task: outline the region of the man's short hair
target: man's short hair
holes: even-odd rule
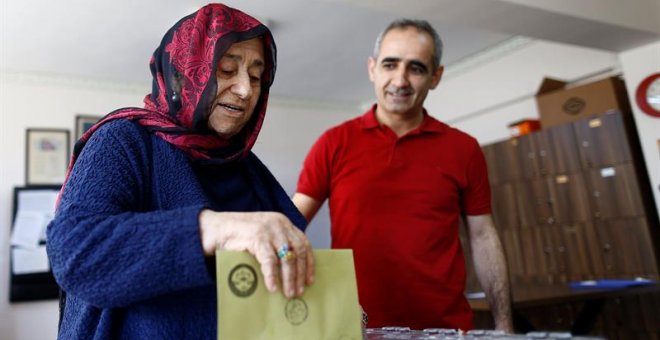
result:
[[[373,53],[374,59],[378,56],[383,38],[390,30],[397,29],[403,29],[411,27],[416,28],[418,31],[428,33],[433,39],[434,44],[433,57],[433,70],[437,69],[440,65],[443,47],[442,41],[440,37],[433,27],[425,20],[415,19],[399,19],[390,23],[377,37]]]

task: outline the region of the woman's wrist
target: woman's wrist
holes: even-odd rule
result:
[[[205,256],[214,256],[216,248],[222,248],[223,245],[227,238],[226,233],[227,229],[221,226],[219,222],[221,213],[219,213],[209,209],[204,209],[200,211],[198,219],[200,236]]]

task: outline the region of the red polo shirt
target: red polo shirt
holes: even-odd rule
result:
[[[436,327],[472,329],[472,312],[464,296],[466,272],[458,231],[460,214],[477,215],[490,213],[490,191],[485,160],[478,144],[474,138],[435,119],[426,114],[420,127],[399,138],[391,129],[378,123],[375,117],[374,107],[363,116],[350,120],[325,132],[311,149],[306,159],[299,179],[297,191],[321,201],[329,198],[331,225],[332,248],[353,248],[360,302],[369,317],[369,327],[406,326],[417,329]]]

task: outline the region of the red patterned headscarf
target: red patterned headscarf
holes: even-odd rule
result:
[[[110,113],[87,131],[75,145],[72,159],[69,168],[69,173],[82,149],[91,136],[102,124],[115,119],[129,119],[145,127],[152,133],[185,152],[193,160],[219,164],[245,157],[255,143],[265,115],[269,90],[274,78],[276,62],[276,48],[270,31],[254,18],[240,11],[221,4],[210,4],[182,19],[167,32],[151,58],[150,66],[153,77],[152,93],[144,97],[145,108],[124,108]],[[216,70],[219,60],[233,43],[248,40],[259,36],[264,42],[266,68],[262,77],[261,95],[250,120],[241,131],[229,140],[221,138],[207,126],[210,107],[217,91]]]

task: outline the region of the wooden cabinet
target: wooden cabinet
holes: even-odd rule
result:
[[[639,276],[658,280],[659,235],[658,214],[652,202],[651,190],[631,116],[615,112],[610,112],[571,123],[543,130],[483,147],[488,166],[492,189],[492,213],[506,253],[512,283],[552,283],[604,278],[633,278]],[[479,286],[473,282],[468,286]]]
[[[594,259],[597,261],[602,261],[604,271],[601,276],[619,278],[633,278],[637,276],[657,278],[657,261],[653,251],[653,246],[650,235],[648,221],[644,218],[631,218],[629,219],[609,219],[595,222],[596,232],[598,239],[598,248],[600,251],[600,258]]]
[[[493,218],[496,225],[500,226],[502,230],[513,229],[517,229],[520,224],[520,217],[517,208],[516,188],[513,184],[509,182],[497,186],[493,186],[491,191],[492,201]]]
[[[641,216],[646,215],[643,199],[640,190],[639,181],[635,174],[634,164],[630,163],[622,163],[617,165],[608,165],[593,169],[586,170],[590,199],[592,206],[593,220]]]
[[[536,141],[536,147],[538,148],[539,170],[540,175],[557,175],[575,172],[581,170],[581,161],[574,129],[571,124],[554,127],[550,129],[542,130],[532,135]]]
[[[590,219],[589,199],[587,185],[581,173],[568,173],[560,175],[555,175],[547,179],[546,183],[548,188],[549,204],[552,210],[552,216],[549,224],[563,224],[577,222],[583,222]]]
[[[626,130],[626,123],[622,114],[618,113],[610,113],[578,121],[572,124],[576,135],[579,153],[583,168],[594,168],[628,162],[632,162],[631,140]]]
[[[630,115],[613,112],[550,128],[482,147],[488,164],[492,190],[492,213],[508,262],[510,281],[515,296],[517,287],[538,287],[582,280],[647,278],[659,280],[660,240],[660,225],[640,147]],[[616,298],[607,302],[596,324],[593,334],[622,339],[660,338],[660,293]],[[522,310],[539,329],[564,331],[570,328],[566,320],[572,320],[582,304],[560,301],[555,304]],[[468,253],[468,291],[480,291]],[[469,243],[461,227],[463,246],[469,253]]]

